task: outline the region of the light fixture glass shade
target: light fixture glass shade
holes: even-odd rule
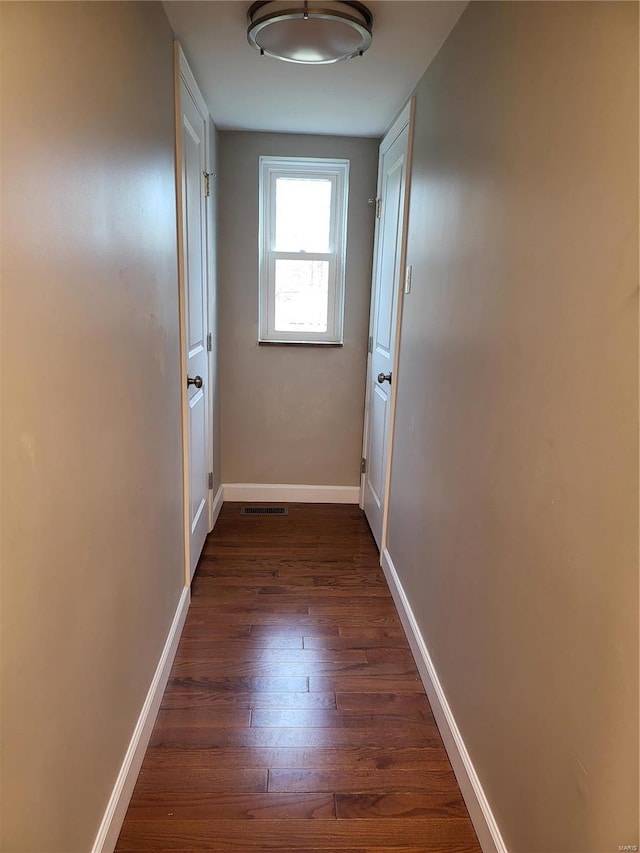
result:
[[[361,55],[370,46],[372,39],[372,15],[361,2],[330,2],[326,0],[315,2],[295,2],[291,0],[277,2],[263,1],[252,4],[248,12],[248,41],[263,54],[287,61],[306,64],[330,64]]]

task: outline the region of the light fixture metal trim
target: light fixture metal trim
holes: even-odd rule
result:
[[[285,61],[301,64],[331,64],[362,55],[370,46],[372,41],[373,15],[364,4],[355,0],[342,0],[333,4],[313,5],[306,1],[294,6],[274,0],[258,0],[249,7],[247,14],[247,40],[262,54]],[[270,27],[301,20],[328,21],[346,26],[359,35],[360,42],[356,48],[345,51],[336,51],[329,57],[309,59],[300,58],[284,55],[261,42],[260,35],[266,33]],[[306,46],[301,44],[301,50]]]

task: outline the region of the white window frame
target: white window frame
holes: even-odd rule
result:
[[[349,167],[349,160],[310,158],[289,158],[260,156],[259,200],[259,341],[267,343],[285,343],[342,345],[343,333]],[[329,253],[298,252],[275,251],[276,197],[276,180],[283,177],[331,180],[332,194]],[[275,327],[275,266],[278,259],[324,260],[329,262],[329,272],[327,330],[323,332],[277,331]]]

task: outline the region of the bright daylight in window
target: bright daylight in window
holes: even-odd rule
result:
[[[349,162],[342,160],[260,157],[260,340],[266,342],[342,344],[346,240],[346,222]]]

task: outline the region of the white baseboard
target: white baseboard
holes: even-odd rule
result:
[[[157,715],[190,603],[190,587],[184,586],[179,603],[151,684],[137,722],[92,849],[92,853],[110,853],[114,851]]]
[[[210,532],[214,528],[224,501],[224,486],[221,484],[218,489],[213,501],[212,505],[210,521]]]
[[[508,853],[497,824],[452,712],[405,592],[403,588],[388,550],[384,548],[381,557],[381,564],[397,607],[438,726],[482,849],[484,853]]]
[[[229,501],[264,502],[336,503],[349,504],[358,504],[360,499],[360,486],[333,486],[319,485],[273,484],[233,483],[223,485],[224,500]]]

